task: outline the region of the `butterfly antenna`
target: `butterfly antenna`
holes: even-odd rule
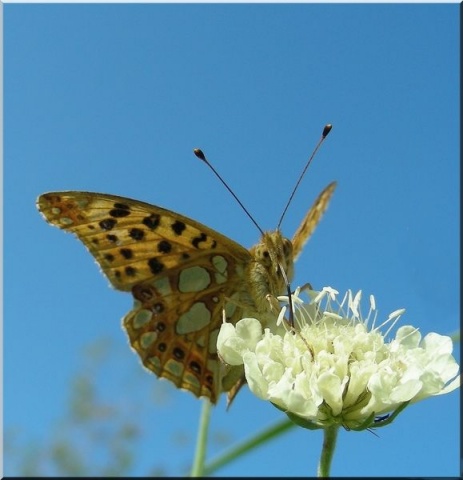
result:
[[[332,124],[327,124],[324,128],[320,139],[309,159],[306,164],[294,188],[284,209],[277,226],[277,229],[280,229],[281,224],[288,208],[301,181],[312,160],[324,141],[327,136],[330,132],[332,128]]]
[[[243,210],[254,224],[262,235],[264,235],[263,231],[243,204],[217,171],[213,166],[207,159],[201,149],[196,148],[193,151],[196,157],[203,161],[212,171],[236,200]]]

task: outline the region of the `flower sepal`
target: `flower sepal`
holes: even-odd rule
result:
[[[378,428],[386,426],[392,423],[395,419],[410,403],[409,401],[403,403],[396,409],[390,414],[385,415],[381,416],[375,416],[372,424],[367,428]]]
[[[332,418],[331,421],[322,424],[301,417],[283,408],[272,402],[269,402],[278,409],[286,414],[289,419],[295,424],[303,428],[311,430],[324,429],[330,426],[338,425],[349,431],[360,431],[379,428],[391,424],[395,419],[410,403],[409,401],[403,403],[391,413],[379,416],[373,412],[359,424],[354,424],[352,421],[346,422],[341,419],[336,419]]]
[[[321,429],[326,428],[320,424],[303,418],[293,413],[288,411],[274,403],[270,402],[274,406],[281,411],[285,413],[290,420],[295,424],[303,428],[311,430]]]

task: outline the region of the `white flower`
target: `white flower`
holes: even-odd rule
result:
[[[355,296],[349,290],[340,304],[333,307],[338,292],[328,286],[320,292],[311,292],[312,302],[303,304],[297,289],[293,299],[295,326],[291,329],[287,320],[283,320],[284,331],[279,327],[263,329],[259,320],[250,317],[241,320],[235,325],[224,323],[218,336],[218,351],[223,361],[231,365],[244,365],[246,378],[252,392],[261,399],[268,400],[310,429],[332,425],[342,425],[350,430],[381,426],[385,417],[378,421],[378,416],[394,412],[393,417],[408,404],[432,396],[450,392],[459,386],[458,365],[452,355],[452,340],[433,332],[422,339],[417,329],[411,326],[400,326],[391,342],[385,339],[404,310],[394,311],[382,325],[375,326],[376,314],[374,297],[370,296],[370,311],[364,320],[360,312],[361,290]],[[383,334],[379,329],[386,325],[389,329]],[[278,323],[282,321],[284,309]]]

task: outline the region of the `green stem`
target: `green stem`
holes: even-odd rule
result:
[[[295,426],[295,424],[289,420],[285,418],[248,439],[227,451],[214,459],[205,467],[203,472],[204,476],[209,476],[217,470],[238,457],[269,440],[281,434],[285,431]]]
[[[319,477],[326,478],[330,476],[330,469],[333,456],[336,444],[337,437],[339,429],[339,426],[331,426],[324,429],[324,434],[323,445],[319,463],[318,468],[317,476]]]
[[[206,451],[208,430],[212,405],[209,399],[204,399],[200,417],[195,456],[190,476],[193,477],[199,477],[204,476],[204,468]]]

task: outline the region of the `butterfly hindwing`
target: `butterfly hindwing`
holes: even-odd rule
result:
[[[185,388],[198,396],[208,396],[214,404],[223,388],[221,383],[223,366],[219,363],[216,344],[218,334],[222,319],[223,310],[229,322],[239,310],[239,285],[232,283],[225,285],[216,282],[214,268],[194,266],[190,276],[197,274],[200,278],[192,291],[178,291],[177,286],[181,283],[179,278],[183,272],[174,272],[168,277],[162,277],[154,281],[135,286],[133,290],[135,301],[134,308],[125,316],[123,323],[129,337],[131,345],[140,357],[144,365],[159,376],[170,379],[178,388]]]

